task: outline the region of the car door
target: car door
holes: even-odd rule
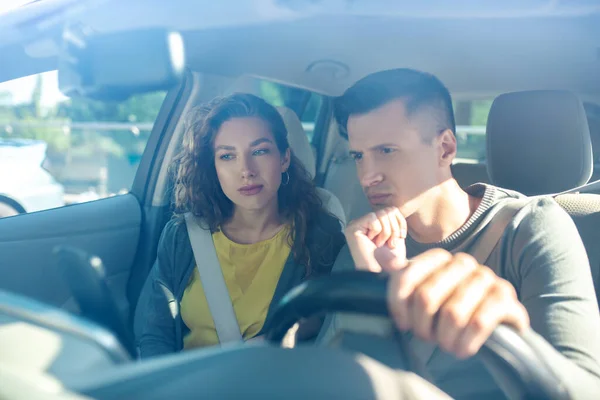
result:
[[[102,259],[105,271],[105,278],[120,308],[125,314],[136,300],[144,279],[155,257],[157,240],[168,216],[168,205],[152,206],[153,191],[170,132],[176,123],[188,98],[193,79],[189,73],[181,83],[167,91],[147,93],[116,103],[64,98],[57,90],[57,57],[43,58],[24,55],[24,49],[31,41],[31,32],[22,35],[23,43],[13,40],[10,45],[0,46],[0,95],[4,100],[0,105],[0,137],[18,139],[31,137],[48,143],[50,162],[43,165],[64,187],[64,206],[0,219],[0,289],[22,294],[74,312],[78,310],[65,279],[61,274],[53,252],[58,245],[74,246]],[[0,175],[0,186],[3,176],[20,176],[20,167],[3,165]],[[58,40],[60,30],[49,30],[34,40]]]
[[[156,244],[166,212],[164,207],[146,207],[146,200],[152,191],[148,189],[156,162],[155,156],[161,144],[162,133],[168,128],[178,104],[183,101],[185,83],[167,93],[147,141],[144,152],[138,164],[134,180],[125,184],[124,194],[104,193],[95,193],[94,197],[107,197],[87,202],[88,190],[74,194],[70,193],[72,204],[62,207],[0,219],[0,288],[19,293],[74,311],[76,307],[72,300],[67,286],[56,265],[53,250],[59,245],[69,245],[84,250],[91,255],[99,256],[104,265],[107,281],[122,309],[126,311],[131,300],[137,298],[136,289],[127,286],[133,270],[140,269],[140,277],[147,271],[155,256]],[[88,164],[81,162],[71,164],[72,168],[83,168]],[[108,169],[108,173],[124,173],[117,168]]]

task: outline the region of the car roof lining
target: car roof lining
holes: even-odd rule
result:
[[[471,21],[467,24],[461,21],[438,21],[433,25],[414,20],[321,18],[261,26],[214,30],[184,32],[187,48],[193,50],[188,53],[188,64],[192,69],[234,75],[249,73],[291,83],[330,95],[338,95],[355,81],[372,72],[397,67],[408,67],[430,72],[438,76],[453,92],[498,94],[513,90],[562,89],[595,97],[600,91],[600,80],[598,76],[598,40],[591,34],[600,28],[599,18],[595,17],[542,20],[517,20]],[[346,75],[336,79],[326,70],[321,74],[308,72],[309,65],[319,62],[335,62],[346,67]]]
[[[180,30],[183,34],[188,55],[188,65],[191,70],[232,76],[255,75],[329,95],[338,95],[355,81],[372,72],[395,67],[409,67],[431,72],[445,82],[455,97],[494,96],[508,91],[543,89],[560,89],[573,91],[587,101],[600,99],[600,3],[595,6],[587,1],[557,1],[539,0],[525,4],[515,1],[502,2],[503,13],[498,13],[497,6],[464,0],[453,3],[452,7],[440,4],[435,14],[427,13],[425,7],[408,1],[392,2],[381,0],[369,3],[357,2],[354,12],[294,14],[292,10],[308,8],[305,0],[263,1],[253,11],[248,0],[240,1],[240,7],[249,17],[237,10],[227,10],[228,1],[219,2],[209,9],[198,3],[186,3],[185,7],[178,7],[155,0],[133,0],[129,2],[106,1],[88,13],[82,13],[78,20],[96,31],[102,32],[161,25]],[[21,47],[2,48],[11,61],[0,67],[0,81],[18,77],[15,70],[33,61]],[[39,73],[56,65],[56,58],[47,57],[34,60]],[[319,7],[332,8],[328,1],[316,2]],[[60,36],[60,30],[52,30],[51,35],[56,41]],[[383,4],[390,11],[388,15],[380,15]],[[309,71],[316,62],[320,67]],[[255,18],[254,23],[248,22],[250,17]],[[495,13],[502,17],[490,17]]]

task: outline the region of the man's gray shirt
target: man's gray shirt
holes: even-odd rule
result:
[[[526,333],[527,339],[560,379],[574,399],[591,399],[600,397],[600,316],[587,255],[576,227],[569,216],[552,198],[534,198],[520,210],[506,229],[503,237],[491,253],[486,263],[496,274],[512,283],[516,290],[520,301],[528,310],[532,330]],[[465,360],[459,360],[431,343],[419,339],[409,334],[408,342],[412,352],[426,368],[437,386],[455,398],[505,398],[498,386],[480,361],[475,357]],[[431,248],[443,248],[451,252],[469,252],[492,219],[492,207],[500,207],[503,199],[523,196],[517,193],[488,185],[477,184],[466,189],[469,194],[482,198],[481,204],[473,215],[458,231],[439,243],[421,244],[407,237],[407,258],[413,257]],[[326,342],[346,326],[351,326],[358,320],[336,314],[326,320],[320,339]],[[338,255],[333,271],[353,269],[354,265],[347,246]],[[390,324],[387,320],[380,324]]]

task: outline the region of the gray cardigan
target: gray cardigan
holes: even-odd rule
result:
[[[196,264],[183,217],[173,219],[166,224],[159,241],[156,261],[143,288],[137,305],[135,321],[136,341],[142,358],[177,352],[183,349],[183,338],[189,330],[180,316],[179,305]],[[307,243],[312,263],[311,269],[315,272],[311,276],[326,274],[330,272],[339,251],[345,243],[340,222],[332,216],[324,212],[312,220],[314,221],[307,234]],[[297,264],[291,253],[286,262],[272,300],[263,329],[267,327],[272,317],[272,311],[284,294],[305,279],[305,266]]]
[[[567,213],[552,198],[541,198],[532,201],[518,213],[506,230],[503,239],[491,254],[486,263],[496,274],[512,283],[529,314],[532,329],[526,333],[526,339],[565,386],[573,399],[595,399],[600,397],[600,316],[587,254],[575,225]],[[421,340],[407,332],[408,344],[432,377],[436,385],[456,399],[505,399],[498,385],[477,357],[460,360],[443,351],[432,343]],[[482,199],[481,205],[465,225],[442,242],[427,244],[419,243],[409,237],[407,241],[407,257],[413,257],[431,248],[440,247],[452,252],[468,252],[479,238],[476,228],[489,224],[491,217],[488,211],[506,197],[522,197],[518,193],[486,185],[478,184],[467,188],[467,192]],[[327,318],[319,341],[329,342],[340,332],[361,323],[340,313]],[[346,246],[338,256],[333,272],[355,268]],[[388,331],[390,322],[386,320],[370,321],[372,327],[377,324],[382,332]]]

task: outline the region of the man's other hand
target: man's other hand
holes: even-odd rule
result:
[[[409,330],[422,339],[436,342],[444,350],[454,354],[460,358],[467,358],[477,353],[480,348],[499,324],[507,324],[521,332],[529,326],[529,316],[524,306],[519,302],[514,287],[507,281],[499,277],[489,268],[479,264],[471,255],[459,253],[454,255],[442,249],[433,249],[421,254],[407,262],[402,258],[398,258],[389,250],[382,248],[375,251],[377,262],[384,271],[391,272],[387,295],[390,312],[398,328],[404,331]]]
[[[353,259],[357,269],[368,270],[374,272],[381,272],[382,268],[378,263],[375,257],[375,252],[377,249],[384,248],[393,253],[396,260],[401,260],[405,261],[406,254],[405,241],[407,234],[407,226],[406,221],[396,206],[372,212],[351,222],[347,227],[345,231],[345,236]]]

